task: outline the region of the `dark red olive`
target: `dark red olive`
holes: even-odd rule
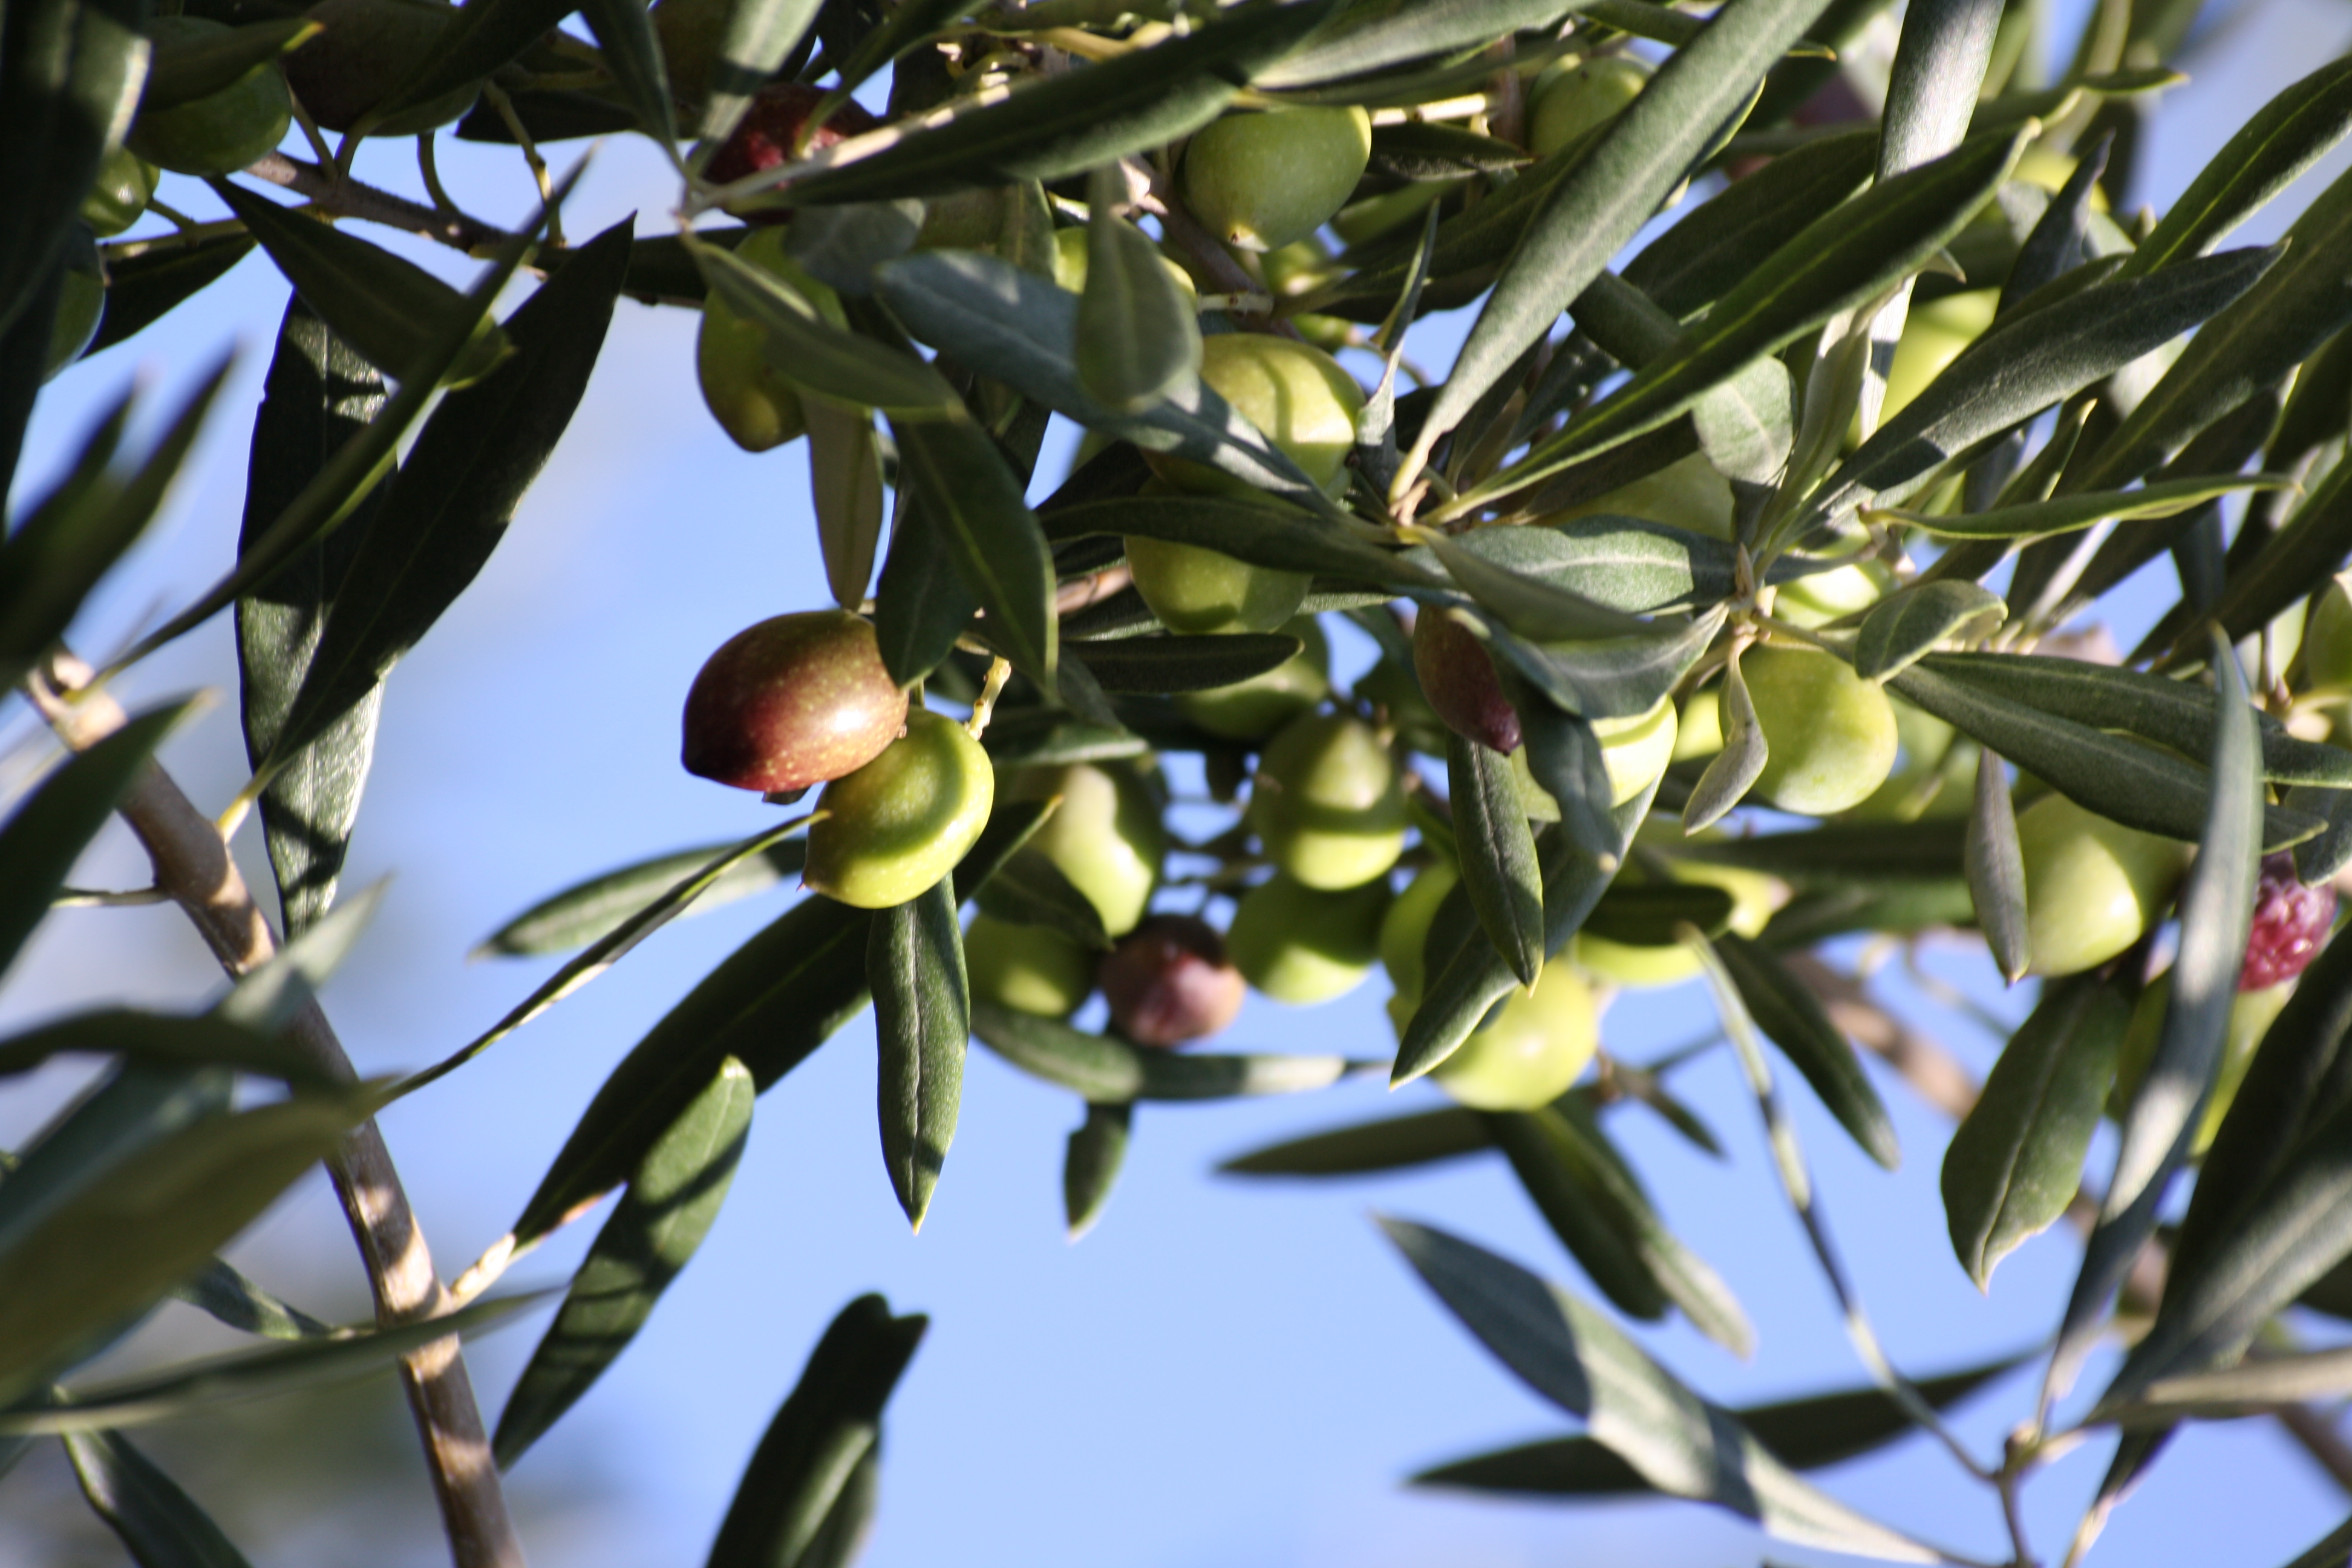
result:
[[[1520,720],[1507,700],[1484,641],[1451,616],[1433,608],[1423,610],[1416,618],[1413,634],[1413,658],[1416,675],[1432,709],[1450,729],[1498,752],[1516,752],[1522,741]]]
[[[723,185],[806,155],[794,145],[812,113],[827,93],[822,89],[795,82],[770,86],[759,93],[729,139],[713,153],[706,168],[707,178]],[[880,127],[881,121],[853,100],[841,104],[811,138],[807,151],[814,152]],[[777,223],[790,219],[790,208],[751,209],[742,214],[748,223]]]
[[[684,712],[682,762],[688,772],[731,786],[765,793],[791,792],[848,774],[877,756],[898,735],[906,721],[909,700],[883,666],[871,623],[845,610],[790,614],[758,623],[724,643],[705,664],[689,691]]]
[[[1227,957],[1223,937],[1205,922],[1192,916],[1162,914],[1145,920],[1104,959],[1097,976],[1116,1028],[1131,1041],[1147,1046],[1171,1047],[1218,1033],[1230,1025],[1242,1005],[1246,984]]]

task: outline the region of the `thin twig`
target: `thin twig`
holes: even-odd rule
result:
[[[2273,1413],[2278,1423],[2333,1479],[2341,1490],[2352,1495],[2352,1444],[2347,1444],[2336,1422],[2310,1405],[2292,1405]]]
[[[524,1558],[509,1513],[457,1338],[455,1334],[402,1358],[401,1371],[457,1568],[520,1568]],[[118,807],[151,858],[157,883],[181,906],[230,976],[245,975],[275,953],[278,942],[218,833],[160,765],[151,765]],[[353,1131],[326,1164],[366,1267],[379,1322],[388,1324],[430,1318],[447,1309],[444,1290],[379,1129],[372,1120]],[[86,689],[91,668],[59,648],[26,685],[36,706],[69,749],[81,752],[124,726],[123,709],[103,689]],[[317,1066],[338,1079],[356,1082],[356,1074],[325,1016],[313,1001],[289,1026],[286,1037]]]
[[[438,214],[429,207],[356,180],[337,177],[331,169],[272,152],[250,165],[243,172],[260,180],[295,191],[331,214],[362,219],[417,235],[472,254],[491,250],[513,239],[512,234],[463,214]]]

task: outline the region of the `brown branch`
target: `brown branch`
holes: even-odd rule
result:
[[[2336,1422],[2308,1405],[2287,1406],[2273,1415],[2279,1424],[2332,1479],[2341,1490],[2352,1495],[2352,1445],[2347,1445]]]
[[[423,1445],[457,1568],[520,1568],[523,1562],[457,1335],[451,1335],[402,1359],[401,1376]],[[160,765],[149,766],[118,808],[152,859],[157,885],[182,906],[224,969],[233,977],[247,973],[277,952],[276,935],[249,892],[218,830],[193,805]],[[446,1310],[445,1294],[379,1129],[372,1120],[351,1132],[327,1167],[365,1264],[380,1324],[426,1319]],[[37,707],[68,747],[80,752],[123,727],[125,712],[105,690],[83,690],[91,668],[60,649],[26,685]],[[313,1001],[289,1025],[287,1037],[321,1069],[347,1082],[357,1077],[327,1018]]]
[[[459,212],[443,212],[337,174],[334,170],[272,152],[247,167],[244,174],[294,191],[333,216],[353,217],[409,232],[472,254],[485,253],[513,239],[513,235]]]

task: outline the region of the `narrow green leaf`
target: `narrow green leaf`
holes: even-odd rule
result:
[[[1129,1104],[1103,1105],[1089,1102],[1082,1124],[1069,1135],[1065,1152],[1063,1184],[1067,1238],[1074,1242],[1088,1232],[1099,1219],[1124,1162],[1131,1133],[1133,1107]]]
[[[1712,1502],[1750,1519],[1773,1536],[1796,1543],[1895,1561],[1934,1562],[1935,1551],[1849,1510],[1794,1475],[1727,1412],[1699,1398],[1648,1356],[1604,1315],[1573,1295],[1483,1249],[1428,1227],[1384,1218],[1381,1226],[1438,1297],[1507,1367],[1540,1394],[1588,1422],[1592,1436],[1627,1460],[1652,1487],[1673,1495]]]
[[[1678,928],[1687,924],[1713,936],[1727,928],[1737,902],[1726,889],[1706,883],[1670,881],[1643,882],[1622,877],[1602,895],[1581,928],[1590,934],[1623,945],[1657,947],[1679,944]]]
[[[1003,1059],[1036,1078],[1071,1090],[1093,1103],[1118,1104],[1139,1100],[1199,1100],[1297,1092],[1323,1088],[1375,1064],[1327,1055],[1222,1055],[1174,1052],[1133,1045],[1108,1036],[1088,1034],[1059,1022],[975,1002],[972,1008],[972,1035]]]
[[[1332,9],[1328,0],[1242,6],[1181,37],[1038,81],[996,103],[962,102],[922,122],[887,148],[864,159],[807,174],[782,187],[796,203],[831,203],[948,195],[960,190],[1033,180],[1051,182],[1178,140],[1217,116],[1254,72],[1281,58]]]
[[[454,26],[446,30],[428,56],[413,66],[405,79],[394,85],[369,117],[377,122],[488,78],[524,52],[578,9],[577,0],[482,0],[460,8]]]
[[[1490,942],[1523,986],[1534,986],[1544,963],[1542,890],[1532,833],[1507,757],[1449,731],[1447,749],[1449,788],[1465,888]]]
[[[1856,674],[1866,679],[1883,679],[1908,667],[1943,640],[1980,638],[1997,629],[2007,617],[2007,606],[1999,595],[1970,582],[1945,580],[1913,584],[1888,595],[1873,607],[1857,629],[1852,661]]]
[[[1587,1150],[1549,1138],[1532,1114],[1505,1113],[1487,1117],[1488,1138],[1505,1153],[1520,1185],[1559,1242],[1612,1305],[1631,1318],[1645,1321],[1663,1321],[1672,1303],[1661,1281],[1629,1231],[1622,1206],[1611,1207],[1596,1190],[1600,1180]]]
[[[1983,1289],[2002,1257],[2059,1219],[2081,1186],[2084,1156],[2102,1116],[2131,1008],[2129,994],[2116,984],[2087,974],[2054,981],[2004,1048],[1979,1098],[1953,1135],[1942,1166],[1941,1185],[1953,1247],[1966,1272]]]
[[[1113,205],[1125,195],[1124,177],[1114,165],[1095,170],[1089,180],[1088,264],[1076,317],[1076,363],[1080,384],[1089,395],[1120,412],[1134,413],[1185,393],[1199,375],[1202,352],[1197,313],[1169,274],[1165,259],[1156,246],[1118,215]]]
[[[2190,183],[2126,264],[2129,272],[2146,273],[2207,252],[2337,143],[2352,127],[2352,61],[2332,61],[2283,90],[2246,121]]]
[[[580,11],[600,47],[604,68],[610,73],[621,96],[637,112],[641,127],[674,159],[677,134],[671,88],[662,53],[647,8],[633,0],[581,0]]]
[[[79,1013],[0,1040],[0,1077],[30,1071],[58,1055],[72,1053],[105,1054],[162,1068],[218,1067],[274,1078],[304,1089],[325,1088],[332,1080],[296,1049],[244,1023],[221,1016],[180,1016],[104,1007]]]
[[[234,1090],[234,1078],[228,1070],[130,1063],[110,1071],[45,1127],[18,1160],[0,1184],[0,1255],[4,1255],[91,1184],[155,1142],[228,1109]]]
[[[884,483],[882,457],[870,410],[845,409],[817,397],[803,404],[808,438],[812,503],[829,588],[838,605],[854,610],[863,602],[872,578],[883,517]]]
[[[1057,542],[1098,534],[1131,535],[1196,545],[1269,568],[1364,581],[1400,591],[1450,591],[1444,578],[1404,555],[1386,551],[1297,508],[1256,498],[1216,495],[1143,495],[1114,500],[1080,502],[1040,515],[1048,538]],[[1483,538],[1486,532],[1518,532],[1514,531],[1482,531],[1470,538]]]
[[[141,714],[114,733],[58,767],[0,827],[0,974],[4,974],[48,910],[78,857],[112,814],[116,805],[145,769],[155,749],[194,705],[185,700]]]
[[[1094,951],[1108,951],[1112,944],[1095,905],[1052,860],[1034,849],[1014,854],[981,891],[976,900],[983,911],[997,920],[1049,928]]]
[[[2352,1552],[2352,1519],[2348,1519],[2284,1566],[2284,1568],[2330,1568]]]
[[[876,634],[884,666],[897,684],[908,687],[926,677],[944,660],[971,626],[978,605],[956,566],[940,525],[919,492],[908,490],[895,517],[890,547],[877,586]]]
[[[727,139],[759,90],[798,47],[821,11],[821,0],[735,0],[727,6],[717,37],[699,116],[690,129],[691,134],[715,145]]]
[[[159,245],[121,259],[107,258],[107,300],[98,331],[85,353],[86,359],[131,338],[216,281],[257,246],[251,234],[237,232],[213,236],[187,244]]]
[[[1990,539],[2031,538],[2087,528],[2108,520],[2126,521],[2168,517],[2239,489],[2263,490],[2294,488],[2295,480],[2285,475],[2235,473],[2158,481],[2137,489],[2071,494],[2053,499],[1968,513],[1934,514],[1896,508],[1866,510],[1869,520],[1917,527],[1943,537]]]
[[[226,1325],[249,1334],[280,1341],[331,1336],[337,1331],[274,1295],[217,1257],[198,1272],[172,1290],[173,1298],[197,1308]]]
[[[1705,653],[1726,617],[1720,604],[1688,621],[1652,623],[1654,629],[1640,635],[1568,643],[1540,644],[1504,634],[1492,637],[1491,645],[1528,680],[1564,710],[1590,720],[1629,717],[1649,711],[1675,688]]]
[[[1674,316],[1684,317],[1721,296],[1749,276],[1759,257],[1774,254],[1821,213],[1839,207],[1873,176],[1878,137],[1874,129],[1854,129],[1821,138],[1779,156],[1692,209],[1623,267],[1622,277]]]
[[[82,1491],[94,1512],[116,1533],[140,1568],[247,1568],[247,1560],[204,1510],[163,1471],[117,1432],[98,1431],[67,1436],[63,1441]]]
[[[806,390],[852,405],[877,408],[906,417],[929,420],[950,417],[962,405],[938,372],[921,360],[831,322],[782,279],[724,250],[689,238],[688,247],[709,283],[739,315],[768,333],[768,359]]]
[[[1557,586],[1594,604],[1634,616],[1713,604],[1734,593],[1734,553],[1728,542],[1660,523],[1628,517],[1598,516],[1563,523],[1478,528],[1454,540],[1454,549],[1520,579]],[[1406,563],[1435,562],[1434,553],[1412,551],[1402,558]],[[1785,557],[1775,568],[1782,573],[1796,563]]]
[[[660,896],[738,846],[715,844],[669,854],[618,868],[550,896],[512,919],[476,947],[471,956],[529,956],[562,952],[590,945],[610,935]],[[774,888],[798,874],[805,851],[804,840],[795,837],[780,842],[730,867],[679,913],[694,916]]]
[[[986,618],[988,634],[1025,674],[1051,683],[1058,658],[1058,624],[1054,612],[1055,574],[1050,549],[998,447],[982,426],[959,410],[959,416],[918,422],[894,414],[891,422],[900,456],[902,482],[911,485],[925,509],[927,522],[942,540],[959,577]]]
[[[1830,1019],[1820,1000],[1771,950],[1729,931],[1712,941],[1756,1025],[1775,1043],[1862,1149],[1887,1170],[1898,1167],[1900,1147],[1885,1104],[1861,1067],[1855,1049]]]
[[[1423,4],[1395,7],[1356,7],[1339,13],[1272,67],[1255,73],[1253,85],[1270,89],[1302,87],[1367,74],[1425,58],[1475,49],[1518,32],[1546,27],[1577,7],[1563,0],[1431,0]]]
[[[600,235],[513,313],[505,329],[515,353],[491,377],[446,396],[420,432],[362,543],[357,546],[311,659],[272,746],[272,766],[317,739],[368,697],[475,578],[506,532],[520,502],[567,427],[601,351],[625,268],[630,234],[625,221]]]
[[[0,1403],[12,1401],[53,1373],[90,1333],[145,1307],[201,1266],[371,1112],[373,1097],[365,1092],[342,1098],[304,1096],[244,1111],[210,1117],[164,1137],[87,1184],[13,1243],[0,1258],[13,1285],[0,1299]]]
[[[2078,1367],[2134,1258],[2154,1231],[2166,1189],[2187,1161],[2221,1064],[2249,933],[2262,847],[2262,787],[2256,724],[2236,658],[2216,632],[2212,649],[2221,685],[2210,750],[2213,782],[2204,831],[2179,901],[2180,938],[2164,1022],[2152,1057],[2122,1123],[2115,1171],[2064,1315],[2048,1380],[2052,1389],[2063,1388]]]
[[[946,879],[910,902],[877,912],[871,922],[866,962],[869,987],[874,993],[879,1059],[879,1103],[882,1149],[895,1192],[914,1229],[919,1231],[955,1131],[970,1026],[971,1000],[952,885]]]
[[[2233,637],[2249,635],[2286,606],[2308,596],[2315,582],[2337,570],[2352,544],[2352,471],[2339,464],[2325,478],[2280,531],[2263,542],[2252,560],[2230,573],[2220,599],[2212,605],[2210,616]]]
[[[2283,1409],[2305,1403],[2336,1399],[2352,1391],[2352,1352],[2335,1349],[2269,1357],[2217,1371],[2168,1377],[2151,1384],[2138,1398],[2127,1404],[2103,1403],[2089,1419],[2129,1427],[2167,1426],[2184,1419],[2221,1419]]]
[[[1525,349],[1546,335],[1560,314],[1650,217],[1696,162],[1745,110],[1766,71],[1825,9],[1824,0],[1732,0],[1694,41],[1675,52],[1640,95],[1601,132],[1580,160],[1549,193],[1511,254],[1398,477],[1404,483],[1419,473],[1436,440],[1451,430]]]
[[[436,343],[464,327],[467,346],[441,377],[446,385],[464,386],[488,374],[508,353],[507,336],[471,300],[416,264],[317,219],[290,211],[222,178],[209,183],[320,318],[364,360],[401,381],[418,377],[436,355]]]
[[[870,1510],[871,1465],[879,1448],[882,1411],[929,1326],[924,1316],[894,1317],[883,1297],[870,1293],[848,1303],[829,1325],[793,1389],[753,1452],[708,1559],[708,1568],[831,1568],[850,1557],[822,1554],[819,1544],[837,1532],[825,1528],[836,1510],[858,1492],[861,1474]]]
[[[344,1327],[323,1336],[182,1363],[129,1379],[69,1391],[70,1403],[41,1408],[24,1407],[0,1411],[0,1434],[68,1435],[184,1418],[216,1405],[362,1375],[422,1347],[501,1321],[539,1302],[546,1292],[531,1292],[478,1301],[444,1316],[390,1326]]]
[[[1361,1174],[1412,1168],[1485,1152],[1493,1145],[1486,1121],[1478,1112],[1451,1107],[1437,1110],[1366,1121],[1272,1144],[1224,1161],[1216,1167],[1220,1173],[1255,1176],[1323,1177]]]
[[[959,17],[978,8],[971,0],[911,0],[884,16],[838,67],[839,93],[853,89],[921,40],[946,28]]]
[[[0,332],[35,299],[92,184],[106,149],[120,142],[130,123],[147,68],[150,46],[139,31],[147,7],[123,0],[26,0],[8,14],[9,45],[0,59],[0,190],[10,192],[10,219],[0,237]]]
[[[654,1144],[634,1173],[625,1194],[571,1280],[564,1300],[500,1413],[491,1450],[500,1469],[509,1468],[593,1384],[631,1342],[673,1280],[688,1262],[719,1215],[748,1137],[756,1091],[747,1068],[730,1057],[710,1083]]]
[[[1769,749],[1736,656],[1727,664],[1718,710],[1724,746],[1707,764],[1685,803],[1681,820],[1685,837],[1695,836],[1717,821],[1740,803],[1769,761]]]
[[[317,21],[299,16],[236,25],[222,32],[205,32],[194,37],[176,34],[153,47],[139,106],[142,112],[169,109],[214,94],[234,84],[255,67],[278,59],[324,30]]]
[[[1544,581],[1525,577],[1492,563],[1436,530],[1420,530],[1417,534],[1458,584],[1518,636],[1538,642],[1558,642],[1645,635],[1655,629],[1652,625]]]
[[[1990,750],[1979,750],[1966,846],[1965,863],[1973,910],[1990,952],[2007,983],[2013,984],[2023,976],[2029,964],[2025,877],[2007,769],[2000,757]]]
[[[2330,880],[2347,865],[2352,865],[2352,792],[2301,785],[2286,793],[2285,803],[2290,808],[2322,818],[2326,824],[2321,832],[2294,847],[2297,877],[2308,887]]]
[[[1821,1468],[1870,1453],[1918,1429],[1899,1404],[1881,1388],[1870,1386],[1729,1411],[1776,1458],[1798,1470]],[[1542,1441],[1470,1458],[1424,1470],[1410,1478],[1410,1484],[1533,1496],[1620,1496],[1651,1491],[1639,1471],[1591,1437],[1569,1437]],[[1934,1408],[1948,1409],[2021,1363],[2013,1357],[1921,1382],[1915,1386]]]

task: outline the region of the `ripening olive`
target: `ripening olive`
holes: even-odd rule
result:
[[[1575,62],[1558,61],[1539,74],[1531,91],[1532,109],[1528,118],[1528,146],[1538,158],[1548,158],[1580,137],[1612,119],[1635,99],[1647,84],[1651,71],[1641,61],[1625,56],[1606,56]]]
[[[2179,842],[2125,827],[2053,792],[2017,814],[2017,826],[2026,882],[2028,967],[2032,973],[2057,977],[2092,968],[2127,950],[2155,923],[2184,870],[2189,850]]]
[[[1742,654],[1740,668],[1769,750],[1768,761],[1753,785],[1756,796],[1781,810],[1821,816],[1844,810],[1869,796],[1891,773],[1897,751],[1897,729],[1889,700],[1878,685],[1860,679],[1842,658],[1809,647],[1758,645]]]
[[[1192,915],[1161,914],[1150,918],[1124,938],[1102,963],[1097,976],[1115,1027],[1129,1039],[1145,1046],[1173,1047],[1219,1033],[1232,1023],[1245,997],[1245,982],[1227,957],[1223,938],[1214,929]]]
[[[985,828],[992,805],[993,778],[987,754],[961,723],[926,710],[914,710],[907,715],[906,733],[863,767],[829,784],[820,800],[824,813],[809,829],[803,879],[808,888],[845,904],[866,909],[894,908],[928,890],[954,868]]]
[[[1589,516],[1624,516],[1666,524],[1725,540],[1732,538],[1735,522],[1735,500],[1728,482],[1709,462],[1703,452],[1695,452],[1643,478],[1545,517],[1541,521],[1550,524]]]
[[[1123,767],[1079,763],[1025,771],[1007,783],[1006,799],[1029,801],[1061,796],[1061,804],[1027,843],[1053,863],[1094,907],[1108,936],[1119,937],[1138,926],[1156,886],[1167,843],[1157,801],[1140,776]]]
[[[1518,753],[1523,739],[1520,719],[1507,697],[1485,641],[1454,616],[1433,606],[1422,610],[1415,618],[1412,637],[1413,669],[1429,705],[1445,725],[1461,736],[1499,752]]]
[[[1592,728],[1601,746],[1603,763],[1611,784],[1612,807],[1622,805],[1637,796],[1663,773],[1671,762],[1678,730],[1677,713],[1670,698],[1664,698],[1644,713],[1623,718],[1592,721]],[[1536,781],[1524,749],[1512,756],[1513,773],[1522,806],[1533,821],[1559,822],[1559,802]]]
[[[1569,1089],[1592,1058],[1599,1044],[1599,1014],[1591,989],[1570,963],[1555,962],[1545,965],[1533,988],[1516,987],[1494,1019],[1476,1031],[1428,1075],[1438,1087],[1460,1104],[1484,1110],[1525,1110],[1546,1105]]]
[[[853,99],[839,102],[802,149],[798,144],[817,106],[830,95],[825,89],[794,81],[770,84],[760,91],[728,140],[710,156],[704,175],[713,185],[725,185],[879,128],[881,121]],[[751,224],[774,224],[790,219],[791,208],[779,205],[753,205],[760,198],[747,198],[742,215]]]
[[[82,222],[98,237],[109,237],[129,228],[143,214],[152,199],[159,171],[125,147],[118,146],[109,151],[103,159],[91,190],[84,198],[79,214]]]
[[[706,299],[697,347],[697,375],[706,405],[727,434],[746,451],[762,452],[798,438],[807,428],[798,389],[769,359],[766,331],[734,310],[715,288]],[[742,240],[736,256],[781,279],[836,326],[846,322],[835,291],[803,270],[784,251],[785,231],[772,228],[756,230]]]
[[[760,622],[724,643],[706,662],[690,689],[684,712],[683,763],[689,772],[732,786],[766,793],[795,790],[845,775],[875,759],[896,740],[908,716],[908,695],[891,679],[881,659],[872,623],[845,610],[793,613]]]
[[[2307,614],[2302,642],[2302,657],[2305,686],[2352,687],[2352,591],[2341,574],[2329,582]]]
[[[275,149],[291,124],[291,106],[285,79],[275,59],[257,64],[229,85],[198,99],[139,114],[125,142],[140,157],[167,171],[194,175],[222,175],[246,167]],[[199,43],[226,35],[230,29],[221,23],[192,16],[156,16],[148,26],[148,36],[159,46]]]
[[[1329,645],[1315,616],[1308,616],[1286,623],[1280,630],[1300,638],[1301,651],[1275,668],[1226,687],[1181,694],[1174,700],[1177,708],[1190,721],[1211,733],[1235,741],[1265,740],[1295,719],[1316,709],[1329,693]]]
[[[371,111],[416,67],[444,48],[444,34],[458,16],[455,7],[434,0],[320,0],[306,14],[324,26],[324,31],[286,58],[284,72],[295,96],[319,126],[340,132],[350,130]],[[388,117],[372,128],[374,135],[404,136],[425,132],[465,115],[479,96],[479,83],[470,83]]]
[[[1067,1018],[1093,989],[1096,957],[1078,943],[1049,928],[1003,921],[983,914],[975,917],[963,937],[971,998],[1017,1012],[1052,1018]]]
[[[1267,743],[1252,790],[1245,817],[1275,865],[1308,887],[1331,891],[1357,887],[1385,874],[1402,853],[1408,817],[1394,757],[1370,726],[1346,714],[1317,714],[1296,720]]]
[[[1224,116],[1195,133],[1185,151],[1182,167],[1183,195],[1193,216],[1223,241],[1243,250],[1265,251],[1305,238],[1329,220],[1350,196],[1367,167],[1371,143],[1370,117],[1362,108],[1286,108]]]
[[[1383,918],[1391,902],[1386,880],[1378,878],[1360,887],[1339,892],[1318,891],[1280,872],[1241,896],[1226,935],[1235,966],[1253,987],[1276,1001],[1299,1006],[1318,1004],[1350,991],[1367,976],[1378,954]]]

